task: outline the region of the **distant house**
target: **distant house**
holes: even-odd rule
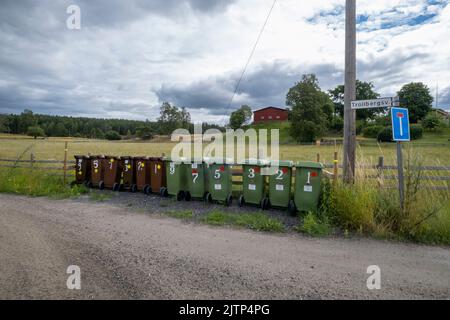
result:
[[[288,109],[270,106],[254,111],[253,123],[258,123],[265,122],[278,121],[287,121],[288,119]]]
[[[444,119],[449,120],[450,118],[450,112],[444,109],[432,109],[435,110],[437,114],[443,117]]]

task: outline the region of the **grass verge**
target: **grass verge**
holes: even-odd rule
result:
[[[220,226],[221,225],[229,225],[247,228],[254,230],[260,231],[277,232],[283,232],[285,229],[283,223],[277,219],[271,217],[266,214],[260,212],[256,213],[252,213],[238,214],[229,213],[218,210],[214,210],[201,218],[201,221],[207,224],[212,225]]]

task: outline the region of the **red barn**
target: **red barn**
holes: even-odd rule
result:
[[[254,123],[268,122],[273,121],[287,121],[288,119],[288,110],[286,109],[275,107],[270,106],[254,111],[254,120],[253,118]]]

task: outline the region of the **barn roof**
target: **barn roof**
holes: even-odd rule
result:
[[[253,111],[256,112],[268,109],[277,109],[283,111],[288,111],[288,109],[286,108],[282,108],[270,106],[266,107]]]

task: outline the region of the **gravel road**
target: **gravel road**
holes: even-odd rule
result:
[[[0,195],[0,299],[142,299],[330,299],[431,298],[450,299],[450,249],[446,247],[435,247],[361,239],[328,238],[324,239],[311,238],[289,232],[285,234],[271,234],[189,223],[155,214],[150,209],[142,210],[120,206],[112,202],[99,203],[86,200],[55,200],[8,195]],[[78,265],[81,270],[81,290],[69,290],[66,285],[67,277],[66,270],[69,265]],[[381,290],[368,290],[366,285],[368,265],[378,265],[381,270]]]

